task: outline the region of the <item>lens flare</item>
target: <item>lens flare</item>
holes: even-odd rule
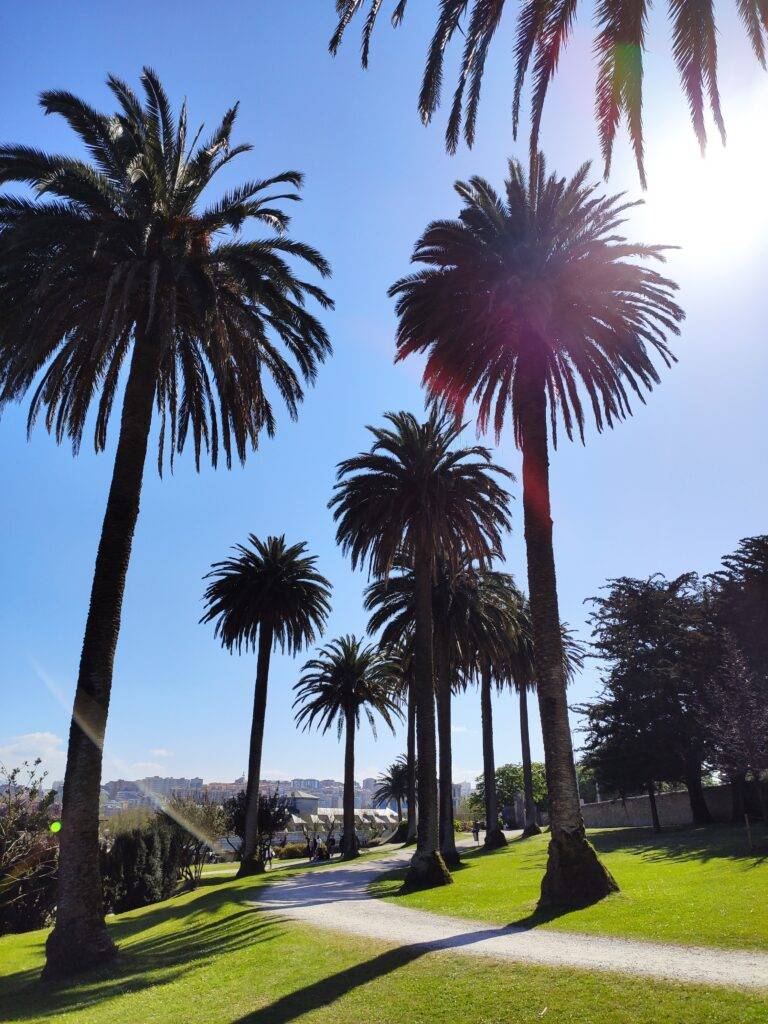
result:
[[[196,822],[190,820],[175,806],[161,795],[156,793],[137,780],[140,790],[153,806],[169,817],[210,849],[220,855],[227,853],[227,849],[220,840],[204,832]],[[68,714],[72,714],[69,703],[53,678],[32,658],[33,669],[48,691]],[[103,744],[98,741],[88,724],[82,717],[75,715],[75,721],[88,738],[103,751]],[[124,776],[130,772],[129,767],[115,758],[109,758],[108,761],[119,775]],[[63,822],[53,822],[50,827],[52,832],[60,832]]]

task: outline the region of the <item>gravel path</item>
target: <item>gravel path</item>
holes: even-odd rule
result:
[[[261,891],[256,906],[320,928],[346,932],[403,946],[415,957],[429,952],[447,950],[457,954],[544,965],[616,972],[681,982],[750,989],[768,989],[768,954],[757,951],[678,946],[537,928],[507,927],[438,915],[370,897],[368,887],[372,881],[409,861],[411,850],[402,850],[380,859],[315,870],[286,879]]]

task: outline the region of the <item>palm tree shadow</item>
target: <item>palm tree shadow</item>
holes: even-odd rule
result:
[[[568,906],[541,908],[537,907],[529,913],[515,921],[510,922],[506,927],[518,931],[529,931],[566,916],[575,911],[585,909],[611,897],[605,896],[599,900],[577,903]]]
[[[288,1024],[311,1012],[331,1005],[346,995],[364,985],[390,974],[432,952],[454,949],[497,937],[506,930],[502,927],[492,927],[483,930],[466,934],[462,933],[437,940],[412,944],[391,949],[364,962],[338,972],[286,995],[272,1003],[233,1021],[232,1024]]]
[[[365,962],[346,969],[288,994],[268,1005],[235,1020],[232,1024],[287,1024],[309,1012],[332,1004],[350,992],[370,982],[396,971],[424,955],[430,947],[426,944],[399,947],[381,954]]]
[[[76,1014],[121,995],[171,983],[223,954],[273,940],[282,934],[284,920],[273,915],[265,916],[250,906],[246,897],[239,898],[228,888],[218,890],[214,884],[209,892],[190,904],[178,906],[161,903],[153,910],[112,924],[110,931],[118,946],[118,958],[98,971],[60,983],[42,983],[37,968],[3,976],[3,993],[0,999],[0,1020],[11,1022],[51,1017],[57,1019],[67,1013]],[[143,938],[153,926],[183,920],[183,926]]]

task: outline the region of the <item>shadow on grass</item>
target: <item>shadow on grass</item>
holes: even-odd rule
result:
[[[11,1022],[76,1012],[118,996],[172,982],[221,955],[275,939],[281,934],[281,920],[273,915],[265,918],[249,904],[249,895],[210,883],[201,887],[210,890],[191,902],[175,906],[167,901],[135,917],[115,920],[110,926],[110,933],[119,946],[118,959],[101,969],[64,983],[54,984],[40,982],[38,968],[4,976],[0,1004],[0,1020]],[[199,924],[198,918],[216,916]]]
[[[232,1024],[287,1024],[314,1010],[328,1006],[359,987],[402,968],[430,951],[430,946],[425,943],[395,948],[365,962],[343,970],[288,994],[268,1005],[235,1020]]]
[[[505,929],[496,925],[470,934],[462,933],[433,941],[410,944],[386,951],[366,961],[338,972],[287,994],[268,1005],[234,1020],[231,1024],[289,1024],[311,1012],[328,1006],[360,987],[390,974],[432,952],[455,949],[498,937]]]
[[[697,827],[667,827],[656,833],[649,827],[607,829],[590,832],[589,839],[600,854],[609,854],[614,852],[635,853],[648,860],[707,861],[714,859],[726,859],[742,861],[756,867],[768,860],[768,827],[759,823],[751,825],[753,846],[751,850],[744,825],[712,825]]]

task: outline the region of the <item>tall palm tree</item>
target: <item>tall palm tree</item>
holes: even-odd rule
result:
[[[306,729],[316,724],[324,734],[336,723],[339,740],[345,732],[345,767],[344,772],[342,853],[346,860],[358,855],[354,821],[354,763],[355,733],[360,724],[361,712],[365,715],[376,737],[376,712],[394,733],[394,718],[401,716],[393,684],[398,671],[388,652],[373,645],[366,645],[352,634],[335,640],[320,649],[317,656],[305,664],[301,678],[294,688],[298,692],[293,707],[299,706],[295,721]]]
[[[113,472],[97,555],[72,717],[64,786],[56,926],[47,942],[47,976],[65,975],[111,958],[116,951],[104,925],[98,858],[98,815],[102,752],[125,582],[136,521],[153,410],[157,405],[160,421],[159,467],[166,442],[172,461],[190,435],[198,464],[203,445],[215,465],[221,448],[228,464],[256,448],[261,431],[275,432],[275,414],[262,376],[269,376],[294,419],[303,396],[301,378],[311,383],[331,347],[325,329],[304,305],[311,298],[327,309],[331,304],[324,292],[295,274],[289,262],[296,259],[326,277],[329,265],[316,250],[285,235],[289,219],[278,204],[296,199],[302,176],[294,171],[236,186],[207,208],[200,199],[218,172],[251,147],[230,143],[238,106],[233,106],[207,140],[188,136],[186,106],[176,119],[156,74],[146,68],[142,74],[143,100],[115,76],[107,80],[118,110],[106,116],[68,92],[44,92],[40,102],[45,113],[61,115],[88,150],[90,162],[16,145],[0,146],[0,182],[32,185],[33,196],[0,195],[0,406],[23,398],[36,382],[28,415],[30,428],[43,409],[46,425],[59,442],[69,437],[76,452],[95,403],[95,449],[103,451],[123,365],[128,367]],[[269,230],[267,236],[249,241],[236,236],[249,221]]]
[[[478,401],[478,429],[485,430],[491,418],[498,437],[510,411],[516,444],[522,449],[524,518],[539,705],[546,757],[552,828],[547,869],[542,885],[541,904],[567,904],[603,896],[616,886],[586,839],[578,795],[569,723],[553,549],[549,490],[548,411],[554,444],[559,411],[569,438],[576,426],[582,438],[585,418],[582,394],[586,392],[598,430],[630,414],[629,390],[640,396],[660,379],[652,358],[655,352],[668,366],[673,360],[666,334],[677,333],[684,314],[674,300],[675,284],[640,261],[665,259],[663,247],[630,244],[616,234],[627,206],[618,197],[600,196],[588,181],[589,165],[585,164],[570,181],[546,174],[543,156],[538,163],[536,189],[518,162],[511,162],[505,190],[501,197],[481,177],[455,186],[463,204],[459,219],[432,223],[418,242],[412,259],[425,267],[391,287],[399,318],[396,359],[427,353],[423,379],[431,398],[450,402],[459,421],[469,400]]]
[[[367,562],[374,575],[386,577],[398,557],[414,567],[416,598],[414,633],[419,817],[417,847],[404,882],[406,888],[443,884],[451,879],[438,850],[432,607],[432,591],[437,555],[456,564],[469,554],[487,559],[500,553],[501,535],[509,526],[508,508],[509,496],[497,481],[496,475],[510,476],[492,463],[489,451],[481,446],[455,447],[461,430],[434,411],[423,424],[410,413],[387,413],[387,427],[369,429],[375,439],[370,451],[339,463],[335,494],[330,503],[337,525],[337,540],[350,555],[354,567]]]
[[[455,599],[463,569],[454,572],[444,560],[437,557],[432,590],[433,633],[433,654],[435,666],[435,691],[438,745],[438,792],[439,848],[444,861],[450,868],[459,864],[453,819],[451,701],[463,637],[464,611],[461,601]],[[415,626],[415,573],[404,565],[398,565],[399,574],[373,582],[366,591],[365,608],[372,612],[368,630],[375,632],[382,628],[382,641],[389,644]]]
[[[428,52],[419,99],[419,113],[426,124],[440,105],[445,56],[455,34],[463,38],[458,79],[446,128],[446,148],[454,153],[463,132],[467,145],[473,146],[483,74],[488,53],[505,11],[512,5],[502,0],[435,0],[436,26]],[[646,0],[604,0],[598,5],[595,47],[597,55],[596,114],[607,174],[610,164],[613,144],[621,119],[625,117],[641,178],[644,184],[642,108],[643,59],[649,5]],[[533,62],[531,154],[535,157],[542,114],[548,88],[570,37],[577,7],[575,0],[520,0],[514,57],[513,130],[517,134],[521,96],[529,68]],[[702,152],[706,145],[705,111],[708,106],[724,142],[725,134],[717,80],[717,37],[713,4],[675,0],[670,6],[674,58]],[[764,67],[768,28],[768,8],[762,0],[740,0],[736,5],[758,62]],[[339,21],[328,48],[335,54],[353,17],[366,7],[366,0],[335,0]],[[363,30],[362,65],[367,68],[373,30],[383,6],[382,0],[369,0]],[[404,18],[409,0],[392,0],[391,24],[398,26]]]
[[[417,843],[418,802],[417,779],[417,750],[416,745],[417,723],[417,699],[413,661],[412,653],[406,671],[407,695],[407,736],[406,749],[407,771],[407,814],[405,840],[406,845]]]
[[[523,773],[524,823],[522,838],[528,838],[541,832],[538,822],[533,787],[533,777],[527,697],[529,692],[536,692],[536,668],[533,638],[533,627],[528,602],[521,598],[518,625],[508,634],[505,654],[500,657],[498,683],[500,687],[510,686],[517,694],[518,698],[522,769]],[[584,658],[584,648],[566,624],[561,623],[561,640],[563,648],[566,684],[571,682],[577,672],[583,668]]]
[[[472,589],[467,593],[468,621],[468,656],[465,666],[465,678],[479,676],[481,715],[486,828],[484,846],[488,851],[506,846],[506,838],[498,823],[499,812],[496,788],[492,688],[501,689],[506,683],[509,675],[511,646],[527,625],[523,612],[523,598],[510,574],[493,570],[481,570],[474,574]]]
[[[414,682],[414,658],[413,623],[404,627],[391,645],[392,656],[398,667],[396,688],[399,700],[406,708],[406,794],[405,799],[407,810],[406,820],[396,834],[398,841],[401,837],[405,845],[416,843],[417,813],[416,753],[416,696]],[[375,628],[368,632],[377,632]]]
[[[387,806],[392,802],[396,803],[398,822],[401,823],[403,819],[402,806],[407,799],[408,787],[408,763],[406,757],[400,755],[377,780],[378,785],[374,793],[373,800],[375,806]]]
[[[233,556],[212,566],[212,570],[206,577],[210,582],[205,592],[206,610],[200,622],[215,622],[215,634],[229,651],[258,650],[254,703],[250,739],[244,837],[239,876],[264,871],[258,819],[260,776],[270,659],[273,648],[277,646],[293,655],[314,642],[323,631],[330,611],[331,583],[315,569],[317,558],[306,554],[306,542],[286,546],[284,535],[261,540],[251,533],[247,545],[237,545]]]

